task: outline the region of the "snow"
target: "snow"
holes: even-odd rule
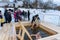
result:
[[[49,22],[56,25],[60,25],[60,11],[56,10],[50,10],[38,9],[29,9],[23,8],[19,8],[22,12],[23,10],[27,12],[29,10],[31,14],[30,17],[31,21],[30,19],[31,22],[33,16],[37,14],[39,15],[41,21]],[[2,9],[2,15],[4,12],[4,8],[0,8],[1,11]],[[12,19],[13,19],[12,22],[14,21],[14,16],[12,15],[13,16]],[[12,7],[11,9],[13,9]],[[9,8],[8,7],[8,9],[9,9]],[[45,12],[44,13],[44,11],[45,11]]]

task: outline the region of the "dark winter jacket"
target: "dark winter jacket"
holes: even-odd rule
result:
[[[3,18],[1,14],[0,15],[0,19],[2,19]]]

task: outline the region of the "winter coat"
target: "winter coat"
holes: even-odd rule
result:
[[[2,15],[0,13],[0,19],[2,19]]]
[[[7,18],[8,12],[6,11],[8,10],[5,10],[4,15],[7,20]]]
[[[16,16],[17,12],[14,12],[14,18],[16,18]]]
[[[11,12],[10,14],[8,11],[7,18],[8,20],[12,20]]]

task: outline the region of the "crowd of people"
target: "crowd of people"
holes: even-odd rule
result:
[[[22,21],[22,19],[23,21],[22,16],[25,18],[28,18],[28,22],[30,19],[30,11],[28,9],[28,12],[24,11],[25,10],[21,11],[20,9],[16,8],[13,9],[15,10],[5,8],[4,14],[3,16],[1,10],[0,11],[0,22],[2,27],[4,23],[10,23],[12,20],[12,13],[14,16],[15,22],[18,22],[18,20]],[[4,20],[5,17],[5,22]],[[4,19],[3,17],[4,16]],[[2,23],[2,21],[3,21],[3,22]]]

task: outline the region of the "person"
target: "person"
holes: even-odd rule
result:
[[[22,13],[20,9],[18,9],[17,14],[18,19],[21,21],[22,19],[21,13],[22,15]]]
[[[17,12],[17,10],[15,10],[14,13],[15,22],[19,21],[18,20],[16,16]]]
[[[14,18],[16,23],[18,20],[16,16],[17,12],[17,9],[19,8],[14,8]]]
[[[24,21],[27,15],[25,14],[27,14],[23,9],[22,15],[24,19],[23,19]]]
[[[30,19],[30,13],[28,9],[28,22]]]
[[[11,8],[10,10],[9,8],[7,17],[8,23],[10,23],[12,19],[11,12]]]
[[[40,19],[38,15],[38,14],[32,17],[31,25],[32,23],[31,27],[32,26],[31,28],[33,28],[33,26],[35,23],[38,27],[40,20]]]
[[[5,7],[4,18],[5,16],[5,23],[7,23],[7,19],[8,11]]]
[[[22,18],[21,16],[22,14],[21,10],[17,9],[16,8],[14,14],[15,22],[18,22],[19,19],[21,22]]]
[[[11,9],[8,10],[6,9],[4,14],[6,22],[5,20],[5,23],[10,23],[12,19],[11,14]]]
[[[24,21],[25,21],[28,15],[29,14],[25,11],[23,11],[23,13]]]
[[[21,16],[22,16],[22,20],[24,20],[24,16],[25,12],[23,9]]]
[[[33,26],[31,37],[32,35],[33,40],[36,40],[41,38],[41,36],[37,25],[35,23]]]
[[[18,12],[21,16],[22,13],[20,9],[18,9]]]
[[[0,9],[0,20],[1,26],[2,28],[4,20]]]
[[[34,16],[33,17],[31,22],[31,26],[33,27],[31,27],[33,35],[32,33],[31,37],[32,35],[34,40],[36,39],[34,38],[38,39],[42,37],[41,36],[40,33],[38,29],[39,25],[40,21],[39,23],[40,18],[39,18],[38,14]]]

